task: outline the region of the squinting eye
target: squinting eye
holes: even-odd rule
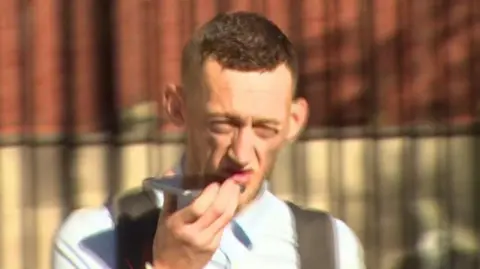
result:
[[[266,126],[254,126],[254,131],[259,137],[264,138],[270,138],[275,136],[278,132],[278,130],[274,128]]]
[[[218,122],[211,122],[210,124],[210,128],[213,132],[218,133],[227,133],[231,132],[233,128],[231,124],[228,122],[220,121],[216,121]]]

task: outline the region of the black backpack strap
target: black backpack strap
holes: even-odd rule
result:
[[[122,269],[132,269],[145,268],[145,262],[151,262],[153,239],[156,231],[156,227],[161,210],[157,207],[155,197],[153,193],[145,190],[135,190],[120,196],[116,201],[113,212],[116,222],[117,268]]]
[[[325,212],[314,210],[304,209],[290,202],[287,202],[295,220],[295,224],[297,235],[297,250],[299,257],[301,269],[337,269],[337,263],[334,225],[332,216]]]

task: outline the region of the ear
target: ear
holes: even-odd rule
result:
[[[165,89],[163,95],[163,104],[164,112],[168,120],[178,127],[183,127],[185,120],[185,116],[184,101],[182,97],[182,92],[181,87],[174,84],[169,84]]]
[[[303,98],[297,98],[292,102],[290,114],[289,124],[289,128],[287,136],[287,139],[291,141],[295,140],[299,136],[303,130],[307,123],[309,113],[309,109],[308,102]]]

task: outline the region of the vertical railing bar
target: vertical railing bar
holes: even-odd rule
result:
[[[382,158],[379,146],[379,138],[377,135],[379,126],[378,117],[376,117],[381,112],[379,108],[379,96],[378,89],[377,65],[376,36],[375,0],[368,0],[367,17],[369,21],[368,23],[369,43],[369,67],[368,83],[370,92],[371,96],[366,100],[371,99],[371,104],[369,107],[368,116],[375,116],[375,119],[371,124],[371,128],[373,129],[373,144],[372,169],[373,197],[375,226],[374,224],[376,233],[375,240],[376,249],[375,254],[377,258],[375,262],[375,267],[379,269],[381,264],[380,259],[383,253],[382,250],[382,237],[381,216],[382,218],[381,198],[382,188],[380,176],[379,167],[376,162]]]
[[[330,13],[330,0],[323,0],[323,15],[325,19],[325,24],[324,29],[326,29],[324,35],[325,36],[324,41],[325,43],[323,56],[325,60],[325,90],[327,102],[326,103],[326,118],[325,116],[327,127],[328,133],[326,137],[327,144],[328,172],[328,183],[329,201],[331,210],[337,214],[338,214],[337,191],[337,180],[332,177],[335,168],[334,167],[335,162],[334,157],[333,151],[335,148],[331,141],[333,136],[331,134],[331,123],[330,119],[332,110],[331,107],[332,95],[331,97],[332,81],[332,77],[331,73],[333,68],[331,62],[331,28],[330,30],[331,25],[332,17]]]
[[[456,124],[452,120],[454,115],[452,115],[452,108],[455,103],[451,103],[446,106],[447,111],[445,112],[446,118],[443,119],[446,125],[446,134],[444,144],[445,149],[444,172],[443,180],[445,200],[446,214],[447,218],[445,222],[448,236],[448,246],[452,248],[453,244],[452,236],[454,224],[456,218],[454,201],[456,193],[453,183],[452,160],[451,155],[452,141],[453,137],[452,130],[452,124]],[[445,7],[441,8],[446,12],[445,17],[445,30],[442,34],[450,38],[452,29],[451,10],[453,2],[449,0],[444,0]],[[444,77],[446,81],[444,82],[447,97],[450,102],[452,102],[452,91],[451,87],[452,83],[451,69],[452,67],[450,61],[447,61],[448,65],[446,68],[446,72]],[[452,252],[448,252],[448,262],[450,267],[454,269],[456,262],[456,258]],[[449,51],[446,49],[446,53],[441,55],[447,59],[449,59]],[[448,42],[446,38],[444,42]]]
[[[472,204],[470,208],[474,211],[472,212],[473,216],[473,228],[474,234],[478,235],[480,232],[480,207],[478,204],[478,194],[480,191],[480,165],[478,165],[480,162],[480,137],[478,133],[478,125],[475,128],[475,133],[473,139],[472,167],[473,167],[471,183],[472,185],[471,202]],[[480,268],[480,259],[475,259],[472,269],[475,268]],[[473,3],[476,0],[472,0]]]
[[[299,75],[299,79],[301,74],[307,72],[305,62],[306,64],[308,52],[314,54],[314,50],[306,49],[306,45],[310,43],[305,37],[306,28],[305,19],[302,20],[303,7],[294,1],[290,1],[289,5],[290,5],[289,26],[293,31],[290,33],[293,38],[293,42],[300,41],[305,48],[298,51],[299,65],[298,69]],[[312,194],[315,195],[315,191],[312,192],[312,178],[308,176],[308,171],[310,168],[306,165],[310,157],[308,150],[308,142],[297,143],[296,147],[297,153],[302,153],[299,163],[297,159],[298,166],[293,168],[300,169],[300,171],[294,171],[294,175],[300,175],[302,179],[302,186],[303,188],[302,193],[304,194],[303,201],[306,204],[316,200],[316,197],[312,197]],[[297,87],[299,87],[294,98],[303,97],[308,100],[307,93],[305,86],[307,86],[307,81],[303,81],[301,82],[297,82]],[[265,0],[264,0],[263,5],[265,11],[267,4]],[[292,181],[292,185],[295,186],[294,181]],[[294,27],[295,23],[299,26]]]
[[[449,0],[444,0],[439,3],[434,0],[431,3],[432,17],[434,18],[433,27],[436,27],[439,23],[442,27],[439,29],[434,29],[433,34],[433,39],[431,42],[431,47],[434,59],[434,68],[436,76],[435,80],[439,87],[443,98],[448,95],[449,71],[449,67],[445,67],[445,63],[448,59],[448,49],[439,53],[442,47],[442,41],[447,41],[449,38]],[[449,136],[443,135],[436,141],[435,146],[441,153],[437,155],[434,175],[437,182],[436,194],[441,213],[447,213],[439,215],[440,219],[438,224],[438,228],[444,231],[448,234],[447,238],[443,238],[440,240],[447,240],[447,246],[449,251],[452,242],[450,237],[451,229],[451,215],[452,211],[449,207],[449,195],[452,195],[453,190],[448,187],[448,169],[443,165],[449,166],[447,160],[449,143],[445,141]],[[433,119],[435,128],[440,129],[446,127],[450,124],[450,119],[449,106],[444,107],[445,100],[440,101],[441,110],[445,109],[448,111],[438,111],[439,108],[433,107]],[[453,266],[453,256],[447,251],[446,263],[449,267]],[[426,89],[430,91],[430,100],[433,100],[432,96],[434,89]],[[443,61],[439,58],[442,57]]]
[[[37,259],[36,247],[37,243],[36,225],[37,221],[37,213],[33,208],[38,199],[36,190],[37,188],[36,183],[33,179],[33,175],[37,174],[35,144],[33,139],[33,135],[35,122],[34,113],[34,102],[36,94],[34,88],[32,77],[34,58],[32,47],[34,46],[33,41],[32,21],[35,14],[30,1],[22,0],[22,14],[20,22],[22,31],[20,38],[21,50],[24,72],[22,72],[21,85],[21,103],[22,112],[21,141],[27,147],[22,150],[22,158],[26,163],[22,164],[23,169],[22,174],[23,189],[22,194],[23,205],[22,212],[22,258],[24,268],[35,268]]]
[[[419,146],[421,142],[422,137],[418,129],[414,128],[411,137],[410,135],[411,141],[409,150],[411,155],[410,162],[411,169],[412,173],[410,175],[409,188],[408,190],[411,194],[407,196],[407,205],[412,212],[412,206],[417,206],[417,202],[419,197],[418,182],[422,179],[420,175],[419,166]],[[414,248],[416,243],[419,236],[419,228],[417,216],[414,216],[415,218],[409,220],[411,229],[410,236],[408,243],[408,248]],[[416,27],[415,22],[418,21],[418,17],[416,14],[415,17],[409,21],[409,25],[411,37],[410,41],[413,46],[418,40],[418,32],[415,32]],[[409,7],[407,14],[415,13],[419,2],[414,0],[408,1]],[[412,92],[417,90],[411,82],[410,87]],[[414,122],[416,122],[419,116],[417,109]],[[414,78],[412,75],[412,80]],[[413,56],[416,57],[417,55]]]
[[[366,165],[364,174],[366,178],[364,197],[366,206],[365,215],[365,238],[366,242],[365,242],[367,249],[365,257],[367,265],[370,268],[378,269],[376,259],[377,246],[374,239],[375,235],[374,231],[375,227],[373,227],[371,215],[371,190],[370,167]],[[360,71],[361,77],[362,88],[366,88],[368,84],[365,79],[369,74],[368,62],[369,42],[371,41],[368,35],[368,16],[373,15],[370,14],[365,0],[358,0],[358,31],[359,45],[361,53]],[[371,144],[367,141],[369,140],[367,126],[364,126],[364,138],[366,146],[364,152],[365,159],[367,164],[371,158],[368,145]],[[372,101],[367,98],[365,106],[368,107],[368,101]]]
[[[399,37],[399,41],[395,43],[396,71],[396,80],[397,90],[399,93],[399,119],[398,121],[400,125],[404,123],[404,117],[405,105],[403,96],[404,88],[404,53],[406,41],[405,28],[405,24],[404,7],[408,1],[396,0],[395,5],[396,25]],[[399,166],[402,168],[399,176],[400,180],[400,187],[399,189],[400,193],[399,198],[400,202],[399,205],[400,218],[402,222],[401,228],[404,235],[405,231],[405,220],[408,213],[408,208],[406,205],[407,199],[404,198],[406,178],[404,173],[405,161],[405,138],[401,137],[402,141],[401,154],[402,158],[399,158]],[[402,242],[404,248],[406,242]]]
[[[375,243],[375,239],[374,224],[372,224],[371,211],[372,211],[371,200],[371,192],[370,167],[365,166],[366,186],[364,196],[366,206],[365,215],[365,230],[366,234],[365,238],[367,247],[368,248],[365,256],[368,267],[378,269],[376,259],[375,259],[378,246]],[[359,43],[361,54],[361,70],[361,76],[362,88],[366,88],[368,84],[366,81],[366,77],[368,77],[369,73],[368,63],[369,43],[371,41],[368,35],[368,16],[371,16],[368,9],[368,5],[365,0],[358,0],[358,15]],[[364,133],[367,146],[364,150],[364,154],[367,164],[369,159],[370,161],[369,146],[368,148],[370,138],[367,134],[367,130],[368,126],[363,126],[365,129]],[[372,101],[367,98],[366,101]],[[365,105],[368,107],[368,103]]]
[[[117,28],[119,12],[116,12],[118,7],[118,1],[108,0],[106,1],[94,1],[101,3],[98,14],[97,20],[102,26],[97,37],[102,39],[101,45],[98,49],[98,55],[104,65],[102,78],[103,82],[100,88],[104,90],[104,98],[99,98],[99,110],[104,112],[104,119],[106,119],[107,139],[107,175],[108,197],[114,197],[120,189],[122,182],[122,161],[121,157],[120,142],[119,108],[120,100],[118,93],[116,71],[119,69],[114,66],[119,65],[118,56],[119,51],[115,49],[119,29]],[[103,100],[107,104],[100,104]],[[107,25],[104,25],[106,21]]]
[[[404,243],[404,250],[409,251],[414,247],[418,234],[418,229],[417,220],[413,213],[418,197],[416,192],[419,177],[418,164],[418,156],[419,152],[418,147],[420,137],[415,129],[408,136],[409,141],[406,147],[407,154],[403,154],[403,168],[408,171],[403,188],[403,196],[404,198],[402,202],[404,207],[405,216],[404,225],[405,238]]]
[[[156,88],[152,82],[153,77],[152,73],[154,69],[151,62],[155,60],[158,55],[151,50],[155,47],[155,52],[158,45],[157,39],[158,35],[152,35],[152,28],[154,31],[154,27],[152,24],[152,13],[155,14],[157,1],[143,1],[140,3],[142,6],[141,11],[143,14],[142,18],[143,20],[143,27],[142,43],[144,44],[143,59],[143,72],[145,81],[144,86],[145,95],[141,95],[147,100],[143,101],[150,107],[151,102],[156,102],[151,98],[153,97],[152,90]],[[152,159],[155,154],[153,140],[154,142],[154,131],[150,129],[150,116],[154,115],[149,112],[145,124],[148,124],[147,129],[147,133],[145,138],[146,148],[147,175],[149,176],[154,173],[153,164],[154,159]]]
[[[60,185],[61,197],[62,218],[65,218],[75,208],[74,189],[74,160],[73,162],[75,146],[73,141],[75,124],[75,118],[74,83],[74,58],[72,54],[72,45],[75,41],[75,36],[72,32],[72,20],[74,16],[73,2],[69,0],[63,0],[59,2],[61,17],[61,56],[64,75],[62,83],[64,89],[62,98],[64,103],[63,106],[62,130],[61,139],[59,142],[62,149],[61,168],[61,176],[58,183]]]
[[[414,128],[413,131],[403,138],[407,140],[402,149],[402,171],[406,171],[402,175],[401,182],[402,180],[401,189],[402,195],[401,209],[403,216],[403,250],[408,251],[414,245],[414,241],[417,234],[417,228],[415,220],[408,216],[412,216],[412,201],[415,202],[416,194],[414,185],[418,178],[418,174],[416,162],[417,158],[417,133]],[[412,79],[410,72],[406,73],[404,60],[405,50],[413,44],[412,40],[414,33],[414,20],[412,14],[414,14],[414,0],[403,1],[399,0],[397,4],[401,10],[399,17],[404,26],[402,37],[403,42],[399,43],[397,48],[400,56],[398,81],[400,89],[403,89],[405,84],[409,87],[409,93],[413,90],[411,81],[404,81],[405,77]],[[401,106],[402,114],[406,112],[406,103],[402,102]],[[406,54],[411,57],[411,54]]]
[[[329,140],[334,141],[333,147],[337,154],[335,155],[338,162],[335,168],[337,171],[338,178],[334,179],[337,183],[336,196],[338,200],[338,214],[340,218],[345,219],[346,215],[346,203],[344,183],[345,180],[343,170],[343,143],[347,140],[343,140],[341,132],[341,126],[344,126],[344,121],[346,121],[345,115],[339,115],[340,125],[335,124],[335,128],[333,128],[333,132],[329,136]],[[341,54],[341,48],[343,44],[343,34],[339,19],[341,10],[339,1],[332,1],[333,15],[331,18],[333,23],[333,36],[332,53],[336,58],[331,66],[333,73],[334,86],[340,88],[340,81],[343,77],[343,64]],[[328,90],[329,98],[332,98],[331,92],[331,88]],[[328,111],[332,114],[332,109]],[[346,112],[341,110],[341,114]]]
[[[303,143],[295,143],[291,145],[291,149],[290,156],[291,154],[290,184],[291,188],[290,192],[294,192],[294,201],[299,203],[305,205],[309,202],[310,194],[308,186],[309,182],[306,171],[306,162],[308,157],[305,144]],[[303,39],[304,35],[304,22],[302,19],[302,5],[291,1],[289,4],[289,24],[290,30],[288,34],[291,40],[300,44],[306,40]],[[305,70],[305,49],[297,50],[299,74],[303,74]],[[304,86],[305,81],[300,81],[297,85],[297,96],[302,94],[305,91]],[[265,12],[266,5],[263,1],[262,4],[263,12]]]
[[[381,235],[380,218],[381,211],[379,198],[380,194],[380,184],[377,164],[379,156],[378,139],[376,132],[378,127],[376,120],[373,122],[371,117],[379,113],[377,106],[377,91],[376,64],[375,31],[375,6],[373,0],[362,1],[360,18],[361,32],[361,44],[364,55],[363,60],[362,73],[362,79],[367,96],[365,104],[369,121],[365,127],[367,132],[371,131],[372,137],[367,136],[367,148],[365,151],[366,160],[373,160],[366,163],[371,163],[370,167],[365,170],[369,172],[366,174],[367,181],[367,185],[372,185],[372,190],[368,186],[367,198],[369,207],[367,217],[373,219],[368,226],[369,236],[366,238],[371,238],[371,246],[369,258],[371,268],[380,268],[381,246]]]
[[[3,216],[5,215],[1,211],[3,203],[0,199],[0,243],[3,242],[4,238],[5,228],[3,224],[4,223]],[[0,141],[0,183],[4,180],[2,171],[3,161],[2,155],[2,150],[4,146]],[[4,255],[6,255],[6,251],[2,249],[0,249],[0,266],[4,265]],[[2,79],[2,76],[0,76],[0,96],[2,96],[2,91],[6,90],[5,89]],[[2,136],[2,132],[4,122],[0,119],[0,140],[1,140]],[[0,185],[0,193],[5,193],[5,190],[3,190],[2,185],[1,183]],[[2,36],[0,33],[0,49],[1,51],[2,43]],[[0,102],[0,111],[2,111],[2,102]],[[21,14],[17,14],[17,18],[19,18]],[[1,73],[3,71],[1,70],[0,70]],[[1,58],[2,54],[0,54]],[[0,31],[2,31],[1,28]],[[17,108],[19,107],[14,107]],[[6,144],[5,147],[7,146]]]
[[[470,3],[469,25],[471,25],[471,30],[469,40],[469,54],[470,58],[469,63],[469,70],[470,94],[473,94],[472,99],[474,111],[475,119],[473,137],[473,153],[472,164],[473,170],[471,182],[472,186],[472,190],[471,197],[472,197],[471,206],[473,217],[473,230],[477,235],[480,231],[480,208],[478,205],[478,200],[477,196],[480,191],[480,166],[478,165],[480,162],[480,137],[478,121],[478,112],[480,108],[479,105],[480,104],[479,95],[480,84],[476,77],[480,72],[479,60],[480,52],[478,40],[475,39],[476,30],[480,32],[480,25],[475,21],[480,15],[480,5],[477,0],[471,0]],[[480,268],[480,260],[476,258],[471,268]]]
[[[439,40],[440,42],[439,34],[442,34],[442,31],[435,28],[432,30],[433,37],[429,42],[430,47],[433,58],[435,74],[440,74],[443,70],[438,65],[442,63],[439,60],[439,55],[438,51],[439,47]],[[442,198],[442,190],[443,186],[442,187],[443,179],[438,177],[443,175],[439,172],[439,167],[438,162],[442,160],[440,156],[436,155],[435,168],[435,172],[434,170],[436,184],[435,193],[436,198],[440,207],[443,209],[445,204]],[[431,16],[435,20],[439,20],[438,16],[441,16],[442,11],[438,11],[442,6],[435,1],[437,0],[431,0],[430,3]],[[437,129],[441,128],[440,124],[442,123],[434,110],[433,114],[432,116],[431,105],[429,108],[429,117],[433,120],[434,128]],[[444,83],[442,75],[437,75],[435,78],[438,82],[439,91],[443,94],[445,89]],[[444,137],[440,136],[435,144],[436,149],[441,148],[442,144],[437,141]],[[431,95],[434,92],[430,89],[425,89],[428,91],[430,90],[429,94],[430,102],[432,99]],[[445,226],[440,228],[446,228]]]
[[[153,16],[154,31],[153,32],[155,42],[154,43],[154,56],[152,61],[154,78],[152,81],[154,82],[151,91],[153,91],[152,97],[157,105],[154,112],[156,116],[154,126],[152,132],[152,142],[153,154],[156,157],[152,159],[158,163],[156,164],[150,164],[155,170],[149,171],[152,173],[158,173],[160,164],[162,163],[159,145],[157,139],[160,128],[160,120],[161,116],[160,109],[163,109],[163,105],[161,95],[164,90],[165,85],[161,85],[161,79],[160,75],[161,65],[164,61],[164,55],[160,51],[160,38],[164,38],[162,26],[159,22],[159,16],[160,1],[155,1]]]
[[[470,92],[474,94],[475,112],[476,117],[475,121],[477,121],[478,115],[477,111],[480,111],[480,98],[479,89],[480,84],[476,77],[477,73],[480,73],[478,69],[480,69],[479,63],[480,57],[480,49],[477,48],[480,46],[475,38],[475,30],[480,30],[480,26],[475,24],[477,16],[480,16],[480,5],[477,0],[471,0],[470,3],[470,8],[469,8],[471,12],[469,22],[468,24],[471,25],[471,31],[469,41],[469,49],[470,53],[469,70]],[[473,164],[474,170],[473,180],[478,182],[478,180],[480,177],[480,166],[477,164],[480,163],[480,144],[474,148],[474,155],[475,155]],[[473,134],[476,142],[479,141],[480,143],[480,131],[479,124],[475,122],[474,127],[474,132]],[[476,231],[480,231],[480,210],[475,210],[475,223]],[[477,188],[473,188],[474,194],[472,197],[476,197],[478,193],[476,189]],[[475,200],[471,202],[475,205]],[[476,29],[476,25],[478,29]]]
[[[156,77],[153,92],[154,92],[153,97],[157,105],[155,109],[156,120],[154,125],[153,136],[153,140],[154,154],[156,154],[158,165],[153,173],[157,175],[160,173],[160,164],[162,163],[160,151],[160,143],[158,139],[163,122],[163,110],[164,112],[163,93],[166,86],[163,80],[162,65],[165,61],[160,47],[163,43],[162,39],[163,39],[165,35],[163,29],[163,24],[159,22],[161,14],[159,11],[161,5],[160,1],[156,1],[154,17],[154,21],[155,27],[154,35],[156,36],[154,68],[155,70],[154,76]],[[179,82],[181,84],[180,80]]]

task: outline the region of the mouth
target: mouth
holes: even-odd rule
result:
[[[253,172],[252,170],[224,170],[226,171],[221,174],[223,179],[225,180],[229,179],[242,186],[246,185],[250,179]]]

